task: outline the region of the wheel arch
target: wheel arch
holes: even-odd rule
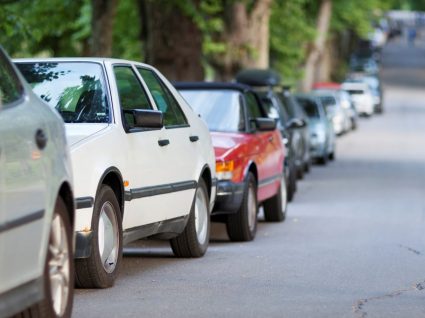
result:
[[[249,172],[253,173],[254,176],[257,183],[257,185],[259,181],[258,176],[258,172],[257,167],[254,161],[250,161],[248,164],[244,174],[244,178],[245,180]]]
[[[202,169],[200,176],[200,180],[202,178],[205,182],[207,186],[208,193],[208,197],[211,198],[212,184],[212,175],[210,167],[207,165],[205,165]]]
[[[124,202],[125,198],[124,193],[124,188],[122,175],[118,168],[114,167],[108,167],[102,175],[99,181],[98,186],[96,193],[96,198],[98,194],[102,185],[107,185],[111,187],[115,194],[119,203],[121,212],[121,217],[124,218]]]
[[[75,212],[76,204],[75,206],[74,196],[71,185],[67,182],[66,181],[61,184],[59,191],[58,196],[61,197],[65,204],[67,208],[69,217],[72,227],[74,226],[75,218]]]

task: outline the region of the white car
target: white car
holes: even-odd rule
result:
[[[64,125],[61,117],[34,94],[0,48],[0,276],[0,317],[8,317],[19,313],[24,317],[70,317],[72,308],[74,281],[73,248],[74,199],[72,189],[72,178],[70,158],[67,148]]]
[[[344,82],[341,87],[341,88],[349,93],[351,97],[356,109],[358,114],[362,115],[371,116],[374,112],[374,98],[372,93],[369,87],[366,83],[354,82]]]
[[[216,188],[215,156],[208,127],[192,110],[163,75],[149,65],[124,60],[93,58],[18,60],[16,63],[36,93],[52,107],[59,111],[65,121],[67,134],[71,149],[77,206],[75,227],[76,233],[76,281],[78,286],[102,288],[112,286],[120,267],[123,245],[142,238],[154,236],[170,240],[174,255],[182,257],[201,257],[206,251],[209,243],[210,213],[215,202]]]

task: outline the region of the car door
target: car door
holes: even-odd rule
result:
[[[164,127],[161,133],[161,139],[164,143],[160,149],[165,163],[167,166],[167,176],[170,185],[174,188],[175,192],[169,194],[170,198],[173,198],[173,205],[174,209],[169,216],[174,217],[187,214],[190,210],[194,196],[197,183],[199,176],[195,175],[199,149],[201,140],[199,135],[194,131],[179,104],[165,84],[155,72],[154,70],[138,66],[137,71],[145,83],[153,99],[158,110],[162,111],[164,115]]]
[[[282,142],[276,133],[276,130],[263,132],[255,130],[255,125],[251,120],[260,117],[266,117],[266,116],[258,100],[252,92],[245,92],[244,95],[247,108],[248,120],[251,126],[251,129],[255,132],[256,154],[257,158],[256,162],[258,171],[258,199],[261,200],[268,196],[269,192],[274,192],[276,187],[276,181],[279,180],[278,175],[282,173],[282,171],[278,171],[279,163],[280,154],[278,149]]]
[[[0,268],[1,292],[3,288],[11,288],[35,278],[42,272],[43,262],[41,262],[41,246],[47,197],[46,169],[48,161],[48,154],[44,150],[47,131],[43,120],[36,106],[29,102],[30,98],[24,94],[24,90],[14,70],[0,50],[0,97],[2,106],[0,112],[0,160],[1,164],[0,177],[0,241],[2,245]]]

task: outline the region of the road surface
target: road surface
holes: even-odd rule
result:
[[[289,207],[287,220],[281,224],[260,223],[256,240],[248,243],[232,243],[228,241],[221,225],[214,225],[211,246],[203,259],[175,259],[168,244],[141,240],[127,249],[121,273],[114,287],[106,290],[76,290],[73,317],[339,317],[425,317],[425,210],[425,45],[420,43],[414,47],[408,47],[404,39],[388,44],[383,53],[383,74],[385,89],[385,114],[360,121],[359,130],[338,138],[336,160],[325,167],[315,166],[299,185],[295,200]]]

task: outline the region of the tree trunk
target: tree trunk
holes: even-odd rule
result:
[[[92,0],[92,20],[91,22],[92,26],[91,49],[91,54],[94,56],[111,57],[112,53],[112,46],[113,22],[115,15],[117,0]]]
[[[251,10],[248,10],[246,1],[238,1],[225,5],[223,12],[224,30],[214,38],[215,41],[225,43],[226,47],[226,51],[219,54],[214,54],[208,57],[210,63],[216,71],[216,79],[227,81],[233,79],[236,73],[243,68],[265,68],[269,67],[269,24],[272,0],[256,0]]]
[[[332,0],[321,0],[317,23],[317,35],[316,39],[314,43],[310,49],[305,66],[305,74],[304,79],[302,85],[302,90],[306,92],[312,89],[313,84],[319,77],[319,69],[318,64],[320,63],[323,56],[323,53],[326,47],[326,43],[332,11]],[[330,76],[325,74],[320,74],[320,77],[323,78]]]
[[[140,2],[140,14],[142,21],[142,35],[145,45],[145,58],[146,62],[158,68],[168,79],[176,81],[199,81],[204,79],[204,71],[202,63],[202,44],[203,40],[201,31],[191,17],[181,9],[183,8],[175,2],[164,0],[144,0]],[[199,6],[199,0],[196,0],[194,5]]]

